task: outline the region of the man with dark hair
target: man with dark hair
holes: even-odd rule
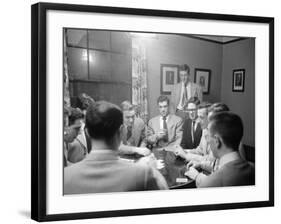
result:
[[[147,148],[145,146],[145,136],[146,126],[144,122],[141,118],[136,117],[135,114],[136,114],[134,106],[128,101],[123,101],[121,104],[121,108],[123,112],[123,127],[121,133],[122,142],[120,146],[119,151],[121,154],[140,154],[138,155],[146,156],[150,154],[152,152]]]
[[[217,103],[212,104],[209,110],[208,117],[210,117],[214,114],[219,112],[223,112],[230,111],[229,107],[225,104],[221,102],[217,102]],[[239,147],[239,151],[241,158],[246,160],[246,156],[245,149],[242,143],[243,142],[240,142]]]
[[[86,116],[86,128],[91,138],[92,145],[92,149],[88,156],[84,160],[64,169],[64,194],[77,194],[88,193],[111,192],[136,191],[163,189],[167,189],[167,183],[161,174],[155,169],[144,164],[133,163],[119,159],[118,155],[118,151],[121,141],[121,131],[123,123],[123,114],[119,107],[113,104],[103,101],[101,101],[89,106]]]
[[[187,110],[189,115],[189,119],[185,119],[183,126],[183,132],[181,144],[180,144],[183,149],[191,149],[195,148],[199,145],[202,134],[202,130],[198,120],[197,112],[197,108],[199,101],[196,97],[191,97],[193,98],[190,98],[187,104]]]
[[[201,103],[198,107],[198,120],[202,129],[202,134],[199,145],[195,148],[191,149],[185,148],[184,150],[179,144],[174,151],[175,155],[182,157],[184,159],[189,162],[190,161],[194,160],[198,162],[201,162],[213,158],[212,153],[209,146],[207,140],[206,136],[207,138],[208,113],[208,109],[210,105],[207,103]]]
[[[81,124],[81,128],[79,133],[74,140],[69,144],[68,151],[68,161],[72,162],[70,163],[75,163],[80,161],[85,158],[85,157],[89,152],[91,149],[91,144],[90,139],[86,131],[85,130],[85,113],[81,110],[79,108],[75,108],[72,112],[72,114],[69,118],[69,121],[70,123],[73,116],[75,119],[79,118]]]
[[[179,145],[181,141],[182,135],[182,125],[183,123],[181,118],[173,114],[169,114],[169,97],[163,95],[159,97],[157,101],[159,109],[160,115],[157,116],[151,119],[148,123],[147,139],[147,143],[154,146],[159,148],[164,147],[176,145]]]
[[[181,65],[179,70],[180,78],[181,82],[174,85],[172,90],[171,99],[171,113],[174,113],[184,119],[186,118],[186,114],[184,111],[188,101],[191,97],[197,97],[201,103],[202,101],[202,88],[198,85],[197,84],[192,82],[191,80],[190,69],[188,65],[184,64],[185,65]]]
[[[221,113],[216,113],[209,118],[208,130],[209,132],[208,137],[208,141],[211,149],[213,153],[214,157],[219,159],[219,165],[218,169],[209,176],[206,177],[204,174],[198,172],[194,167],[190,167],[186,174],[190,178],[196,180],[196,187],[213,187],[230,186],[253,185],[255,184],[255,172],[254,167],[240,157],[238,150],[243,134],[243,124],[241,118],[237,115],[233,113],[227,112],[219,112]]]
[[[81,131],[83,116],[83,115],[82,111],[78,108],[64,108],[65,110],[64,116],[67,116],[68,118],[68,126],[65,126],[64,129],[64,166],[67,166],[72,164],[73,162],[70,160],[69,159],[72,152],[71,145],[75,140]]]

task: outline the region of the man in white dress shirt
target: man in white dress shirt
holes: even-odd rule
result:
[[[201,103],[202,101],[202,88],[198,85],[197,84],[192,82],[191,80],[190,69],[188,65],[184,64],[185,65],[181,65],[179,70],[180,78],[181,82],[174,85],[172,90],[171,99],[171,113],[174,113],[184,119],[185,119],[187,115],[184,111],[186,106],[189,99],[193,97],[197,97]]]

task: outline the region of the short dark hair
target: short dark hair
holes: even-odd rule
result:
[[[91,138],[104,140],[107,142],[111,141],[111,140],[118,130],[122,124],[123,122],[123,114],[121,110],[117,105],[104,101],[99,101],[89,105],[89,106],[87,110],[86,117],[86,126],[88,133]]]
[[[229,111],[229,108],[226,104],[219,102],[212,104],[209,109],[209,112],[213,112],[215,113],[220,112]]]
[[[157,104],[159,104],[161,102],[165,102],[165,100],[168,104],[169,106],[170,101],[168,97],[164,95],[160,95],[162,96],[159,96],[157,100]]]
[[[182,64],[184,65],[180,65],[179,70],[180,71],[187,71],[188,75],[190,72],[190,67],[186,64]]]
[[[210,128],[210,132],[214,134],[217,133],[222,139],[224,144],[228,147],[236,151],[238,151],[239,145],[243,136],[243,123],[240,117],[236,114],[229,112],[219,112],[212,115],[209,120],[211,124]]]
[[[81,119],[85,118],[84,117],[84,114],[82,112],[79,108],[74,108],[70,107],[69,109],[68,107],[69,113],[69,125],[70,125],[74,124],[76,120]]]
[[[89,105],[94,103],[95,101],[94,99],[85,93],[81,93],[78,98],[78,104],[79,108],[83,110],[88,110],[86,109],[90,106]]]

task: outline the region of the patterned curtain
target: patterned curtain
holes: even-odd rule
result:
[[[66,45],[67,37],[67,31],[68,30],[64,29],[64,39],[63,43],[64,45],[63,49],[64,53],[63,61],[63,65],[64,89],[64,97],[63,95],[64,103],[64,113],[68,113],[68,108],[70,108],[70,102],[69,85],[69,81],[68,66],[67,49],[67,43]],[[67,127],[68,123],[68,116],[64,116],[64,123]]]
[[[148,112],[147,91],[147,71],[146,54],[144,42],[143,44],[140,39],[136,38],[132,38],[132,104],[136,106],[137,116],[143,119],[144,122],[147,122],[148,118]]]

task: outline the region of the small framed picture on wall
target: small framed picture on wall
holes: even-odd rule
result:
[[[203,69],[197,68],[195,70],[195,83],[201,86],[203,94],[209,94],[210,88],[211,71],[212,70],[207,69]]]
[[[166,64],[161,64],[161,84],[160,88],[161,94],[171,94],[172,89],[174,84],[175,84],[179,82],[179,67],[178,65]]]
[[[237,69],[233,70],[233,72],[232,87],[232,91],[235,92],[244,92],[245,73],[245,69]]]

